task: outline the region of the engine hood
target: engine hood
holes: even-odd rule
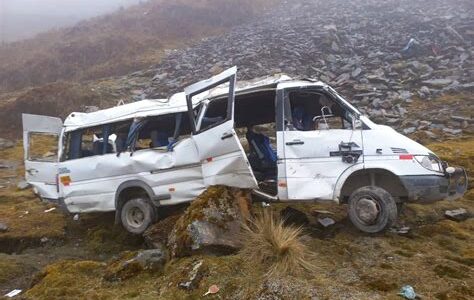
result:
[[[417,142],[399,133],[389,126],[376,124],[372,122],[370,125],[370,130],[364,130],[364,144],[365,152],[371,153],[373,149],[380,149],[384,155],[401,155],[405,154],[420,155],[425,155],[434,154],[431,150]]]

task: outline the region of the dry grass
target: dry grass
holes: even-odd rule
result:
[[[123,74],[136,70],[144,69],[160,61],[165,50],[184,46],[201,38],[220,33],[233,26],[241,24],[267,7],[273,5],[276,0],[192,0],[167,1],[161,0],[153,0],[117,12],[81,22],[73,27],[47,32],[30,39],[0,46],[0,91],[8,91],[53,82],[59,80],[70,80],[93,79]]]
[[[243,247],[240,252],[241,256],[250,263],[254,264],[259,264],[267,268],[266,276],[271,277],[278,275],[300,275],[305,271],[313,271],[313,266],[309,263],[310,254],[309,250],[301,240],[302,228],[297,228],[285,225],[283,220],[274,216],[271,212],[264,211],[253,220],[251,220],[249,225],[243,224],[244,231],[242,238]]]

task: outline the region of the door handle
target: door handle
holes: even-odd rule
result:
[[[286,145],[290,146],[297,145],[303,145],[304,143],[304,141],[294,140],[295,141],[286,142]]]
[[[221,136],[221,140],[224,140],[232,137],[233,135],[233,133],[226,133]]]
[[[31,175],[34,175],[39,172],[37,171],[39,170],[32,168],[28,169],[25,171]]]

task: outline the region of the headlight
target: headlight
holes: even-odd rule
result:
[[[425,168],[429,170],[439,172],[443,172],[443,170],[439,160],[438,160],[436,156],[432,155],[418,155],[420,156],[415,156],[415,159]]]

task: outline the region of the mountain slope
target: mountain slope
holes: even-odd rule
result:
[[[48,32],[33,39],[8,44],[0,47],[0,92],[32,86],[60,80],[70,80],[91,79],[122,74],[157,63],[162,56],[164,50],[188,43],[199,38],[212,35],[247,20],[276,0],[242,0],[238,2],[229,0],[201,0],[197,1],[185,0],[173,1],[153,0],[109,15],[82,22],[71,28]]]

